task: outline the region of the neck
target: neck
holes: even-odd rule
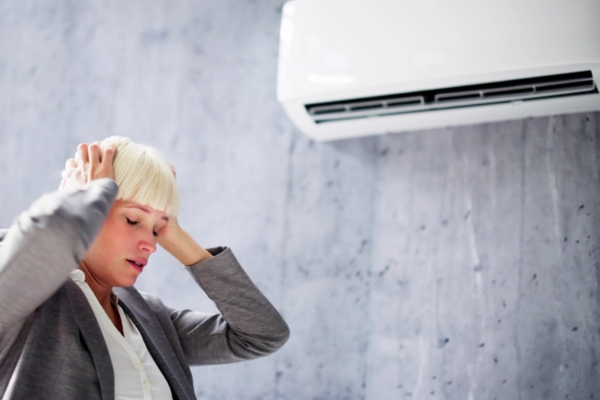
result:
[[[123,335],[124,334],[121,320],[116,306],[111,301],[111,296],[113,287],[102,284],[94,275],[84,260],[82,260],[79,266],[85,275],[85,280],[88,285],[98,300],[101,306],[118,331]]]
[[[98,300],[101,306],[106,310],[112,308],[111,299],[112,287],[106,285],[101,283],[94,275],[90,270],[87,264],[82,260],[79,265],[79,269],[83,271],[85,275],[85,280],[88,285]]]

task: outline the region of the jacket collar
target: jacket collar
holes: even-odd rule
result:
[[[115,288],[119,298],[119,303],[123,309],[128,315],[140,332],[148,349],[170,386],[174,395],[178,399],[196,399],[193,386],[187,376],[172,348],[168,339],[163,329],[155,315],[138,291],[132,288]]]
[[[87,344],[93,360],[99,380],[102,398],[106,400],[112,400],[115,398],[114,387],[114,376],[112,364],[100,327],[84,293],[81,290],[71,279],[67,279],[65,284],[69,298],[72,305],[80,331],[84,339]]]

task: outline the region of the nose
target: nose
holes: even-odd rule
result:
[[[155,237],[152,233],[150,238],[143,237],[138,243],[138,247],[141,251],[146,252],[150,254],[154,253],[156,250],[156,241]]]

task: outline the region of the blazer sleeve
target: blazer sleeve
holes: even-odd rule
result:
[[[221,313],[213,315],[196,311],[168,309],[189,365],[198,365],[228,363],[257,358],[275,352],[289,339],[289,328],[281,316],[274,307],[253,283],[242,268],[229,248],[208,249],[214,257],[186,268],[201,287],[214,302]]]
[[[65,282],[71,270],[75,269],[102,225],[109,211],[118,190],[117,184],[112,179],[99,179],[91,182],[82,189],[71,189],[49,193],[43,196],[17,218],[9,229],[0,231],[0,333],[16,324],[21,322],[46,300]]]

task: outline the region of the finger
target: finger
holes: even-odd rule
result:
[[[97,142],[95,142],[88,146],[88,158],[91,172],[94,173],[98,167],[100,163],[100,154],[99,147]]]
[[[115,151],[113,147],[109,146],[103,150],[100,163],[97,169],[93,172],[94,176],[94,179],[103,178],[107,178],[114,179],[113,163]]]
[[[77,149],[76,158],[78,162],[85,165],[89,162],[88,151],[88,146],[86,143],[83,143],[79,144]]]
[[[70,158],[66,161],[65,165],[65,169],[72,169],[77,167],[77,162],[74,158]]]
[[[102,160],[101,143],[102,142],[96,141],[92,143],[91,144],[90,146],[94,145],[97,146],[99,155],[100,163]]]
[[[106,166],[112,166],[113,161],[115,152],[113,147],[109,146],[105,148],[102,156],[102,163]]]

